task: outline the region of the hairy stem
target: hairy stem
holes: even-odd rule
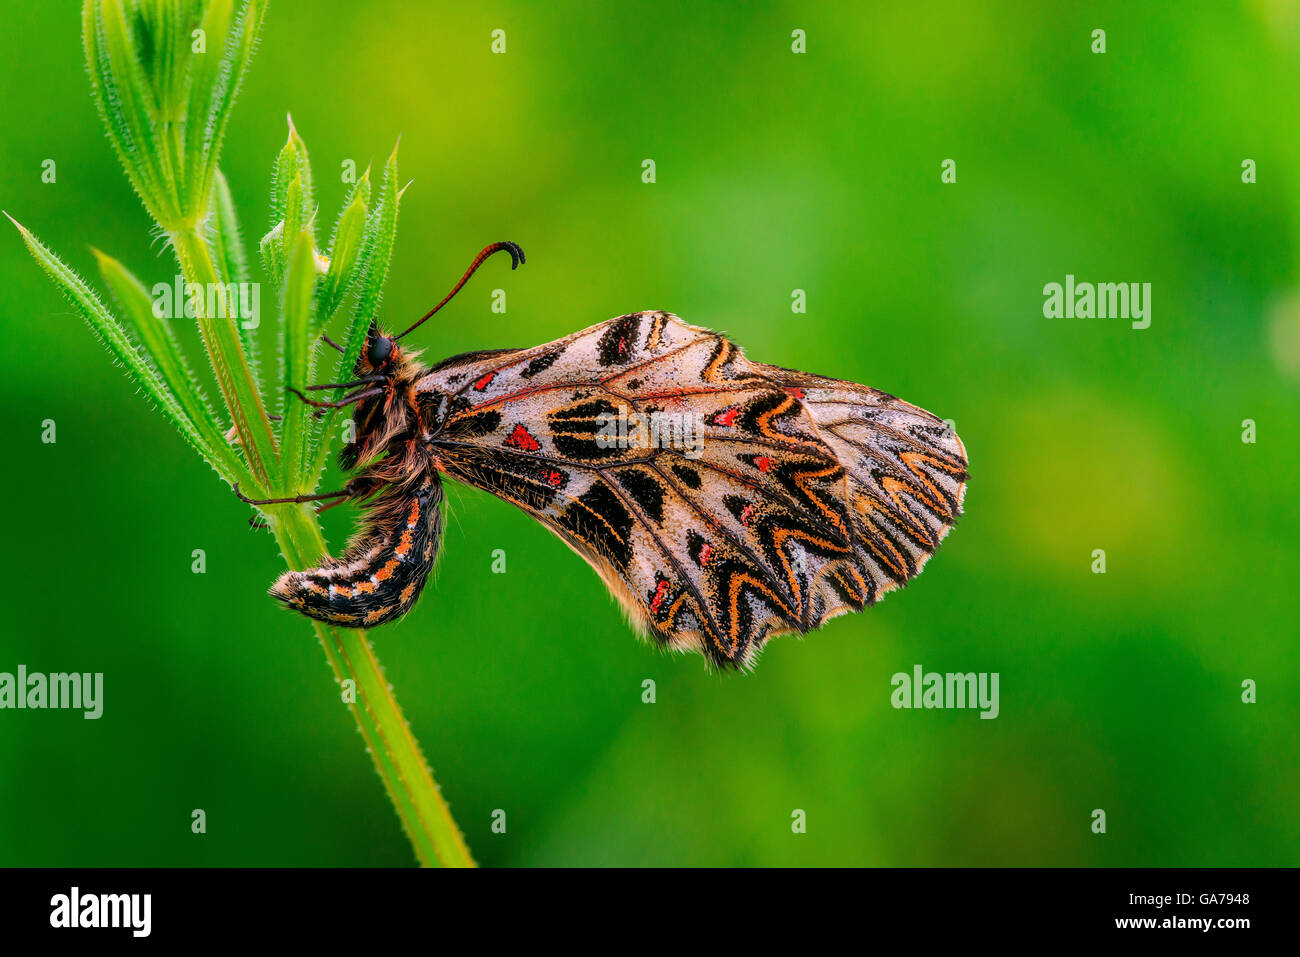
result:
[[[421,866],[475,867],[462,835],[447,806],[363,630],[341,628],[313,622],[337,681],[353,680],[356,700],[348,705]],[[268,517],[289,568],[300,571],[315,562],[326,550],[316,513],[309,506],[295,505],[268,509]]]
[[[203,305],[198,318],[200,332],[221,391],[251,471],[266,490],[274,487],[279,473],[273,434],[263,402],[230,314],[229,303],[225,303],[224,315],[208,316],[206,307],[208,290],[224,290],[207,245],[197,229],[185,227],[169,233],[186,282],[200,284]]]

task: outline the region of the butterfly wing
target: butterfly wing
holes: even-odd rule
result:
[[[673,648],[698,650],[720,664],[748,666],[768,637],[811,630],[835,615],[864,607],[918,573],[960,511],[966,473],[965,449],[944,423],[922,410],[864,386],[752,363],[728,339],[659,311],[622,316],[537,348],[450,360],[432,370],[417,383],[417,394],[446,403],[444,426],[432,441],[441,471],[516,504],[552,529],[596,569],[636,623]]]

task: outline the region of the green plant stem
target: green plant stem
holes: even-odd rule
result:
[[[475,867],[461,833],[448,808],[363,630],[339,628],[315,621],[316,631],[338,682],[351,679],[355,686],[355,699],[349,706],[375,765],[422,866]],[[294,505],[268,508],[267,515],[288,566],[297,571],[311,566],[325,551],[325,543],[316,515],[310,507]]]
[[[349,707],[421,865],[471,867],[475,865],[402,713],[364,631],[313,623],[337,681],[351,680],[354,692]],[[233,322],[224,316],[200,317],[200,329],[251,471],[269,489],[277,487],[294,495],[299,463],[279,464],[268,416]],[[288,566],[296,571],[311,567],[327,550],[315,512],[308,506],[292,505],[268,509],[266,513]],[[170,233],[186,282],[221,283],[210,250],[197,229],[185,227]]]
[[[198,318],[200,331],[227,408],[230,412],[251,472],[263,485],[264,490],[275,488],[279,475],[273,434],[262,399],[232,320],[223,316],[207,316],[204,308]],[[204,291],[202,298],[206,306],[206,290],[223,285],[218,275],[207,244],[195,228],[185,227],[170,231],[169,235],[186,281],[199,284]]]

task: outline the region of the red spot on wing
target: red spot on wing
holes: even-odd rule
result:
[[[801,388],[791,387],[786,390],[789,394],[799,399],[805,399],[805,392]]]
[[[669,582],[666,580],[660,580],[657,585],[655,593],[650,605],[651,610],[657,614],[663,601],[669,590]]]
[[[546,475],[546,479],[549,484],[554,487],[558,487],[563,481],[563,474],[555,470],[550,470]]]
[[[762,472],[766,473],[769,469],[772,463],[771,457],[766,456],[759,456],[754,459],[754,465]]]
[[[700,551],[700,565],[703,567],[707,566],[712,556],[713,552],[712,546],[706,543],[702,547]]]
[[[748,526],[750,520],[752,516],[755,507],[752,503],[747,505],[741,510],[740,519],[742,525]]]
[[[522,424],[517,424],[514,430],[506,440],[505,445],[530,452],[536,452],[540,447],[539,443]]]
[[[727,427],[733,426],[734,420],[740,411],[738,407],[729,409],[716,415],[714,419],[715,424]]]
[[[478,391],[484,390],[497,374],[494,370],[484,375],[474,383],[474,389]]]

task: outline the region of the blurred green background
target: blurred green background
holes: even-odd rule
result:
[[[496,260],[418,338],[429,360],[470,349],[536,345],[623,312],[659,307],[732,335],[756,359],[868,383],[955,420],[973,464],[965,517],[921,578],[871,611],[771,645],[752,676],[720,675],[636,641],[595,575],[540,525],[482,492],[456,487],[437,580],[407,620],[373,633],[378,653],[476,857],[485,865],[666,864],[717,865],[1294,865],[1298,863],[1300,346],[1297,144],[1300,11],[1285,2],[1172,6],[953,4],[919,7],[818,4],[288,2],[272,2],[258,55],[229,129],[223,160],[251,244],[266,230],[269,174],[290,110],[311,151],[326,224],[344,196],[341,163],[384,159],[399,132],[406,193],[384,315],[404,324],[438,301],[485,242],[518,240],[529,263],[513,274]],[[0,864],[407,865],[414,860],[310,629],[264,596],[281,566],[270,537],[132,389],[5,225],[0,232],[0,422],[7,437],[0,670],[104,671],[106,712],[98,722],[74,712],[0,711]],[[92,243],[153,283],[175,272],[100,130],[83,65],[77,4],[8,5],[0,43],[0,204],[88,276]],[[890,676],[918,664],[929,670],[1000,672],[1002,715],[891,709]],[[1153,283],[1153,324],[1043,318],[1043,285],[1078,279]],[[343,544],[354,514],[342,507],[325,516],[331,543]],[[190,833],[191,809],[207,811],[207,834]],[[508,313],[489,311],[495,287],[508,290]],[[794,288],[807,290],[807,315],[790,313]],[[507,54],[490,53],[491,30],[506,30]],[[1242,159],[1258,163],[1258,184],[1241,183]],[[1090,832],[1092,809],[1107,811],[1107,834]],[[42,420],[57,421],[57,444],[40,443]],[[957,161],[957,183],[939,182],[943,159]],[[1107,53],[1091,53],[1093,28],[1107,30]],[[506,550],[507,574],[491,574],[492,550]],[[207,574],[190,572],[194,548],[207,551]],[[791,833],[792,810],[807,811],[807,834]],[[1241,703],[1246,678],[1258,681],[1258,704]],[[657,161],[657,183],[640,182],[644,158]],[[791,53],[793,29],[806,30],[807,54]],[[1107,574],[1090,572],[1095,548],[1107,551]],[[1256,420],[1258,443],[1242,443],[1242,420]],[[493,810],[506,811],[507,833],[491,833]],[[57,183],[40,182],[47,158],[57,161]]]

